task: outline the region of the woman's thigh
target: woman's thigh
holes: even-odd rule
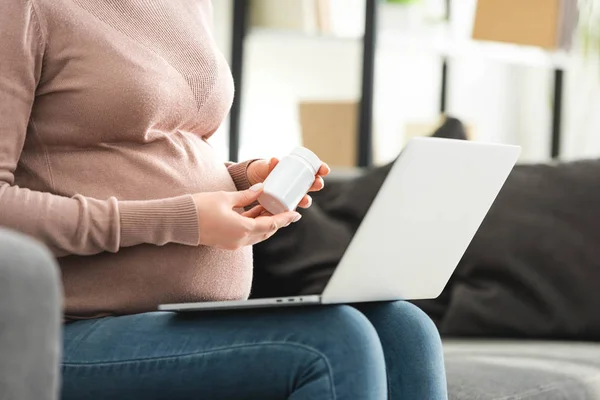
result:
[[[428,316],[416,306],[407,302],[398,301],[394,302],[370,303],[355,305],[371,322],[376,329],[384,350],[390,394],[389,400],[401,399],[405,400],[416,399],[441,400],[447,399],[447,385],[444,364],[442,344],[437,328]]]
[[[182,315],[159,312],[69,323],[65,326],[62,399],[172,399],[261,399],[316,399],[386,399],[385,365],[381,344],[371,323],[359,312],[348,306],[334,306],[297,309],[261,310],[230,312],[211,312]]]

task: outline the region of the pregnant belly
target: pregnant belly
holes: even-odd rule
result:
[[[119,200],[146,200],[173,197],[185,194],[218,191],[235,191],[235,186],[224,163],[208,143],[194,135],[181,133],[171,135],[160,140],[142,145],[133,145],[125,143],[109,144],[86,149],[85,156],[70,149],[53,150],[49,155],[53,173],[53,193],[69,197],[78,194],[99,199],[115,197]],[[40,190],[39,183],[26,181],[24,187]],[[41,170],[36,176],[44,175]]]
[[[63,278],[65,297],[65,313],[68,318],[88,318],[118,314],[129,314],[156,310],[158,304],[179,302],[198,301],[233,300],[246,299],[249,295],[252,279],[252,248],[248,247],[235,251],[220,250],[203,246],[193,247],[172,244],[160,247],[145,245],[122,249],[117,253],[104,253],[93,256],[70,256],[59,259]]]
[[[116,314],[129,314],[155,310],[160,303],[194,301],[243,299],[248,296],[252,279],[252,260],[251,247],[234,252],[201,246],[197,247],[169,244],[164,246],[143,245],[121,249],[116,253],[103,253],[92,256],[69,256],[58,259],[63,275],[65,295],[65,311],[68,316],[82,318]],[[177,132],[143,145],[126,143],[102,144],[85,150],[85,155],[79,152],[54,149],[49,154],[54,176],[53,193],[70,197],[76,194],[102,199],[115,197],[119,200],[149,200],[210,191],[235,191],[235,186],[223,162],[219,159],[210,145],[200,138],[189,133]],[[23,186],[44,191],[45,184],[33,181]],[[44,176],[40,173],[29,176]]]

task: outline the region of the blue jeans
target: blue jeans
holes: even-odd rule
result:
[[[216,312],[181,315],[161,312],[107,318],[69,323],[65,326],[62,400],[144,399],[277,400],[281,399],[302,400],[355,400],[370,399],[435,400],[447,398],[446,384],[441,342],[436,328],[427,316],[414,306],[404,301],[346,306],[326,306],[280,309]]]

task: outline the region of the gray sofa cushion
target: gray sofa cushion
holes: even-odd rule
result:
[[[450,396],[450,400],[581,400],[600,400],[600,344],[586,343],[507,341],[445,340],[444,344]]]

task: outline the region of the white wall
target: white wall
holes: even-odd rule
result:
[[[595,54],[591,60],[574,60],[566,77],[565,114],[564,129],[566,134],[563,142],[564,154],[564,159],[591,158],[600,157],[600,62],[599,64],[600,54]]]
[[[300,142],[300,128],[298,120],[298,101],[304,99],[357,99],[359,94],[360,56],[358,42],[350,40],[328,39],[316,39],[293,34],[287,37],[278,34],[256,32],[247,39],[243,100],[241,151],[240,158],[259,157],[267,157],[284,153]]]

